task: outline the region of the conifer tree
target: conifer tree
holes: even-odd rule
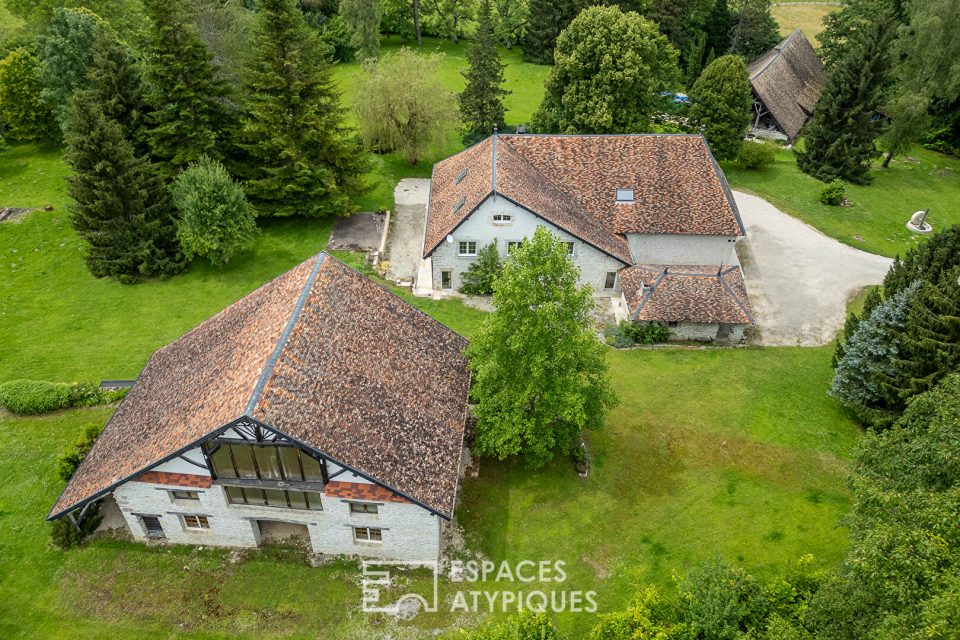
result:
[[[751,89],[746,67],[741,57],[729,55],[720,57],[708,66],[693,86],[691,93],[692,106],[689,117],[703,128],[704,134],[715,156],[723,160],[737,158],[751,118]]]
[[[731,41],[731,32],[733,20],[727,0],[715,0],[706,21],[704,30],[707,38],[706,47],[707,52],[712,51],[717,57],[725,54],[729,49]]]
[[[149,138],[152,156],[165,178],[171,178],[180,170],[205,155],[218,159],[223,158],[233,117],[227,101],[229,90],[227,84],[215,76],[210,54],[195,28],[188,22],[181,0],[146,0],[145,5],[152,23],[148,52],[148,100],[151,105]]]
[[[98,31],[110,29],[102,19],[90,10],[83,7],[75,8],[56,7],[53,12],[53,16],[47,34],[37,39],[42,46],[41,59],[41,76],[44,86],[42,94],[43,100],[50,105],[57,122],[62,128],[65,110],[70,97],[74,92],[85,85],[87,80],[87,71],[91,63],[93,44]]]
[[[770,0],[744,0],[737,15],[737,19],[731,34],[731,43],[729,53],[739,55],[750,61],[766,52],[778,43],[780,39],[778,25],[771,13]]]
[[[491,5],[490,0],[481,0],[477,18],[478,22],[473,41],[467,52],[468,69],[462,73],[467,82],[465,89],[458,95],[461,117],[467,137],[478,137],[492,132],[495,127],[503,128],[505,111],[502,99],[511,92],[503,89],[505,64],[500,60],[493,31]]]
[[[146,136],[146,119],[149,111],[140,70],[128,48],[106,29],[101,29],[97,33],[93,43],[92,59],[88,73],[87,87],[79,92],[99,106],[106,117],[121,125],[125,139],[133,146],[135,156],[145,156],[149,151]]]
[[[930,390],[945,376],[960,369],[960,266],[942,273],[937,281],[923,280],[912,302],[906,325],[900,337],[901,348],[894,361],[896,372],[890,383],[901,410],[911,398]]]
[[[261,214],[280,216],[299,215],[316,216],[349,214],[351,207],[350,197],[365,191],[364,176],[368,169],[368,162],[355,133],[344,124],[345,113],[316,35],[307,25],[294,0],[263,0],[259,5],[253,50],[246,72],[246,109],[241,132],[241,145],[253,162],[245,186],[247,193]]]
[[[796,153],[798,167],[806,173],[825,182],[840,179],[857,184],[868,184],[871,180],[869,173],[871,160],[879,156],[875,142],[881,131],[872,119],[882,103],[884,89],[890,68],[889,45],[892,34],[889,21],[884,20],[871,25],[862,35],[858,46],[852,49],[850,55],[835,68],[805,130],[805,151]]]
[[[553,64],[553,55],[557,37],[576,15],[577,9],[574,0],[529,0],[529,16],[523,46],[523,57],[525,61],[541,64]]]
[[[907,287],[914,280],[923,279],[937,282],[943,273],[960,265],[960,225],[954,225],[933,233],[926,241],[911,248],[902,259],[898,255],[885,278],[883,285],[885,295],[889,297]]]
[[[85,261],[92,274],[98,277],[112,276],[126,282],[133,282],[147,277],[171,275],[182,270],[184,263],[176,238],[173,208],[164,185],[147,159],[135,157],[132,147],[124,138],[121,126],[104,115],[98,104],[86,96],[76,93],[66,115],[67,160],[74,173],[68,180],[68,194],[73,201],[70,208],[71,224],[85,243]]]

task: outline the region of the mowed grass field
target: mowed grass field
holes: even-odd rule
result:
[[[771,12],[779,24],[781,36],[786,37],[796,29],[801,29],[815,47],[819,46],[816,37],[824,28],[823,21],[825,17],[839,8],[839,2],[835,5],[814,3],[804,3],[781,4],[772,7]]]

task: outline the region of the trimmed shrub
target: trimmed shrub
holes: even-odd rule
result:
[[[845,184],[840,179],[834,179],[827,184],[820,193],[819,200],[821,204],[833,206],[839,206],[843,204],[845,197]]]
[[[21,414],[37,414],[52,411],[66,407],[69,403],[69,389],[68,385],[43,381],[25,380],[13,380],[0,385],[0,405],[14,413]]]
[[[56,462],[58,476],[64,481],[69,481],[82,461],[85,457],[103,430],[104,425],[90,424],[84,426],[83,434],[71,445],[60,453]]]
[[[750,170],[755,170],[763,168],[775,162],[778,144],[767,141],[763,142],[745,142],[741,148],[737,160],[742,168]]]

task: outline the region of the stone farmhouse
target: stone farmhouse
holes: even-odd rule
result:
[[[749,65],[748,69],[754,100],[755,116],[752,129],[756,137],[778,138],[792,143],[810,117],[826,84],[827,78],[817,53],[802,31],[796,30],[779,44]]]
[[[746,234],[732,193],[704,138],[698,135],[566,135],[496,134],[434,165],[421,260],[415,291],[437,295],[460,288],[461,278],[482,247],[494,242],[503,257],[543,225],[567,243],[568,251],[581,272],[581,282],[610,300],[616,318],[668,324],[675,339],[741,341],[745,328],[753,322],[735,245]]]
[[[155,353],[53,507],[48,518],[72,518],[97,500],[116,513],[134,538],[216,546],[255,547],[265,540],[298,535],[318,554],[344,554],[416,561],[437,560],[444,524],[451,519],[457,499],[470,376],[463,352],[466,340],[334,258],[320,253],[235,303]]]

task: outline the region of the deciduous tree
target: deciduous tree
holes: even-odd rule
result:
[[[690,118],[701,127],[713,153],[717,158],[725,160],[738,157],[751,117],[751,89],[746,67],[741,57],[729,55],[717,59],[707,67],[692,88]]]
[[[47,34],[41,37],[41,64],[40,73],[43,84],[42,98],[50,107],[58,124],[62,127],[65,113],[70,96],[78,89],[83,88],[87,82],[87,73],[92,61],[95,40],[98,30],[107,30],[108,26],[101,18],[86,8],[58,8],[53,10],[53,16]]]
[[[424,56],[404,48],[366,65],[357,91],[356,108],[364,142],[370,149],[380,152],[398,152],[411,164],[415,164],[426,154],[451,138],[458,125],[455,96],[444,87],[439,77],[439,54]]]
[[[560,133],[628,133],[649,131],[660,100],[659,93],[678,77],[677,52],[652,22],[633,12],[624,13],[617,7],[594,6],[584,10],[557,39],[556,63],[547,78],[544,99],[533,118],[533,125],[538,131]]]
[[[57,129],[50,107],[41,97],[43,86],[41,77],[40,60],[25,47],[19,47],[8,53],[0,62],[0,118],[5,126],[4,137],[23,141],[56,138]]]
[[[350,44],[357,52],[358,59],[363,60],[378,57],[380,46],[380,28],[382,13],[379,0],[340,0],[340,14],[351,32]]]
[[[604,346],[599,342],[591,315],[594,305],[591,288],[578,286],[579,271],[569,257],[564,242],[540,226],[532,237],[512,253],[496,283],[493,299],[495,311],[488,317],[467,350],[474,379],[473,393],[477,400],[476,414],[478,418],[476,445],[479,452],[501,458],[518,455],[534,468],[545,464],[557,453],[570,453],[578,445],[583,430],[600,427],[605,411],[617,402],[608,377]]]
[[[294,0],[262,0],[259,5],[254,46],[246,71],[245,114],[242,126],[241,145],[250,159],[245,189],[260,214],[279,216],[302,215],[309,216],[348,215],[353,207],[351,198],[365,191],[365,176],[369,164],[354,133],[344,122],[345,113],[329,67],[321,54],[317,36],[306,24]]]
[[[511,93],[503,88],[505,65],[500,59],[497,49],[492,26],[492,16],[490,0],[481,0],[477,28],[472,42],[467,52],[468,69],[462,73],[466,80],[466,86],[458,97],[462,124],[468,137],[478,137],[490,133],[497,127],[503,128],[505,111],[502,98]]]
[[[736,15],[736,20],[731,35],[730,53],[742,56],[749,61],[759,56],[777,44],[780,40],[778,24],[771,14],[770,0],[743,0],[739,10]]]

